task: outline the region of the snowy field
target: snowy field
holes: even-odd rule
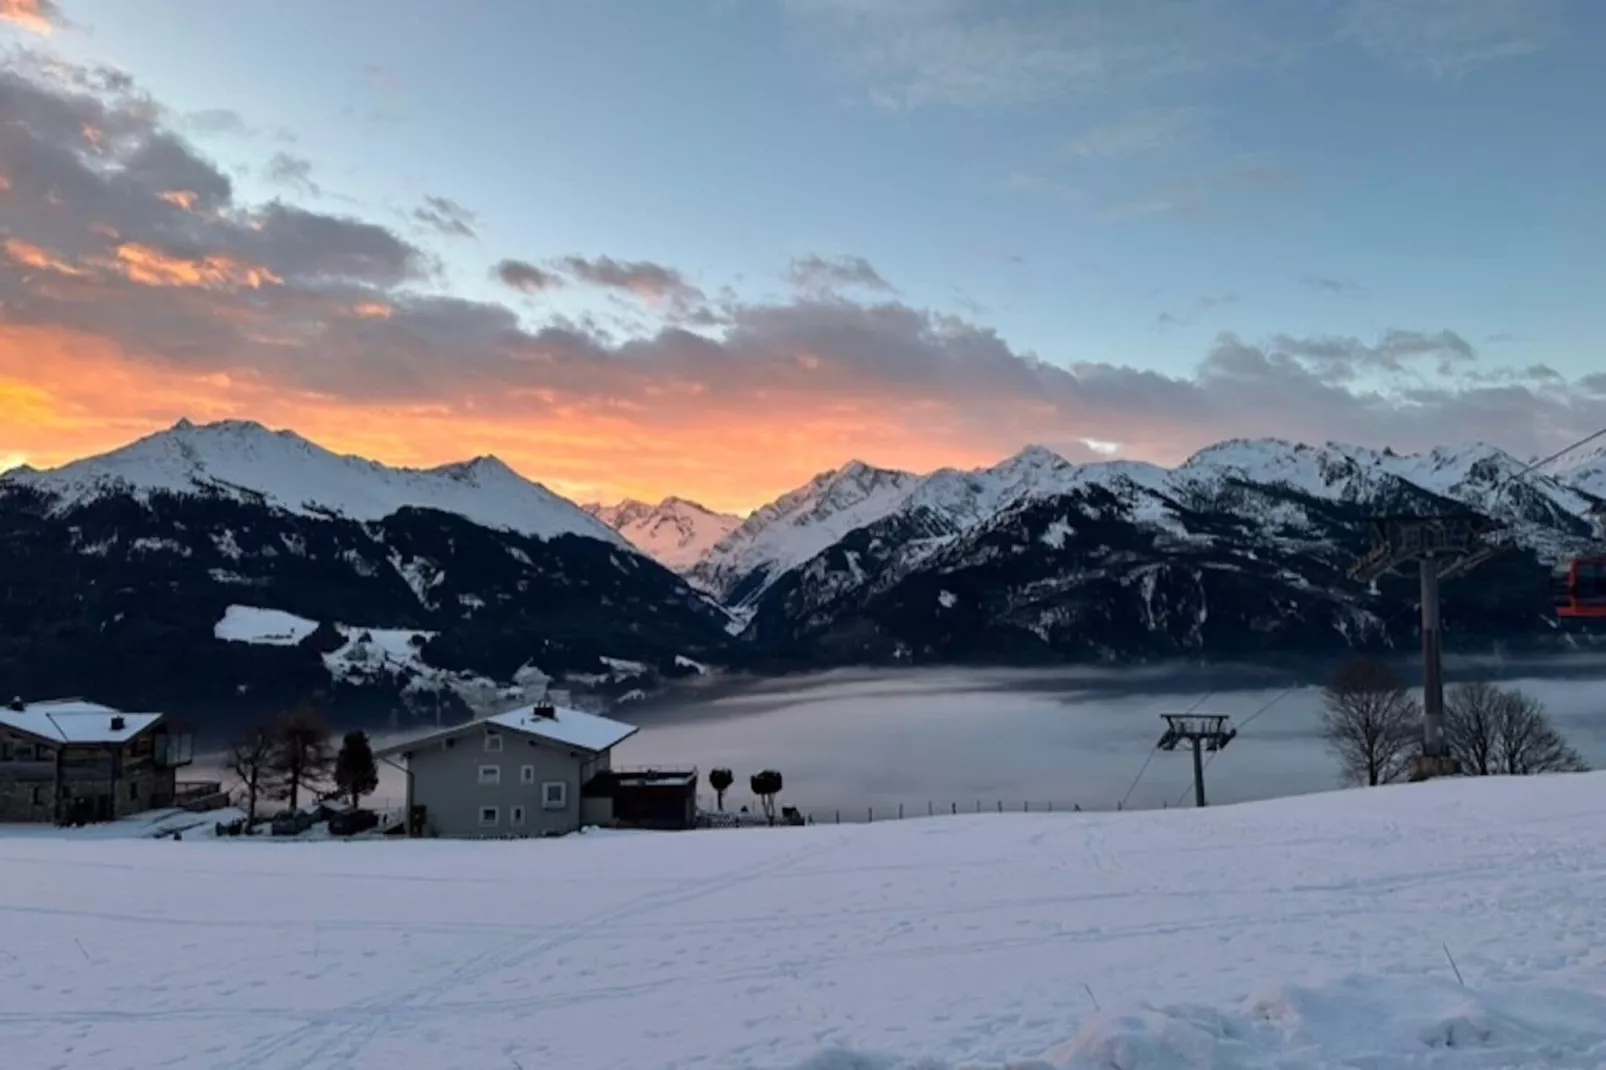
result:
[[[35,1070],[505,1070],[1076,1068],[1080,1070],[1595,1067],[1606,1065],[1606,774],[1515,781],[1445,782],[1193,811],[964,817],[872,825],[666,834],[592,834],[559,841],[319,843],[0,837],[0,1065]]]

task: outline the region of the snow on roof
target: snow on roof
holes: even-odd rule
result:
[[[27,485],[58,498],[58,509],[86,503],[107,494],[132,493],[142,498],[156,492],[252,499],[259,495],[268,506],[303,515],[334,514],[358,521],[381,520],[411,505],[459,515],[476,524],[542,539],[575,533],[634,551],[627,540],[607,525],[540,484],[523,478],[493,456],[427,469],[392,468],[363,458],[335,454],[289,431],[272,431],[251,421],[224,421],[198,426],[183,420],[169,429],[138,440],[112,452],[76,461],[52,470],[17,469],[3,475],[4,481]]]
[[[9,705],[0,706],[0,726],[16,729],[36,736],[70,744],[124,743],[157,724],[164,716],[159,713],[128,713],[101,704],[75,698],[26,703],[20,711]]]
[[[580,710],[564,707],[546,707],[551,715],[536,714],[536,705],[528,705],[444,729],[434,730],[422,736],[390,745],[376,752],[379,757],[399,754],[474,727],[495,728],[524,733],[559,744],[599,753],[609,750],[637,732],[636,726]]]

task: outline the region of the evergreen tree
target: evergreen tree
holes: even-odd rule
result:
[[[378,770],[369,739],[365,732],[359,730],[346,733],[334,762],[333,778],[335,786],[341,796],[349,800],[354,810],[360,805],[361,798],[372,793],[378,787]]]

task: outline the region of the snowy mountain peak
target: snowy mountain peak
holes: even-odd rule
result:
[[[145,501],[155,494],[213,497],[255,503],[302,515],[335,515],[362,521],[382,519],[410,506],[456,514],[474,523],[544,539],[570,533],[628,546],[613,530],[539,484],[526,480],[493,457],[426,470],[393,468],[358,457],[336,454],[288,430],[274,431],[252,421],[231,420],[199,425],[183,418],[167,430],[154,433],[118,449],[49,470],[17,469],[0,477],[0,485],[27,486],[54,499],[54,510],[66,511],[108,496],[129,495]]]
[[[671,496],[653,505],[629,497],[612,506],[589,504],[581,508],[628,540],[638,549],[675,571],[688,571],[710,548],[738,527],[741,522],[740,517],[716,512],[687,499]]]
[[[814,476],[809,482],[756,510],[703,555],[689,573],[699,585],[725,599],[745,600],[757,596],[765,584],[764,576],[773,579],[818,553],[852,531],[885,516],[900,506],[922,478],[912,473],[875,467],[856,460]],[[761,578],[744,592],[737,589],[756,573]]]

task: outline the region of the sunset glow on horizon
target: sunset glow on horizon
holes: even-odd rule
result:
[[[742,514],[849,460],[914,471],[987,466],[1035,443],[1077,462],[1126,458],[1171,464],[1222,438],[1267,436],[1415,449],[1482,439],[1529,457],[1606,424],[1606,375],[1598,358],[1601,219],[1561,214],[1597,193],[1574,171],[1529,176],[1465,122],[1489,101],[1524,93],[1557,119],[1592,114],[1573,94],[1606,78],[1515,14],[1523,0],[1463,25],[1415,24],[1393,7],[1381,37],[1377,0],[1347,0],[1344,31],[1287,8],[1262,23],[1158,17],[1181,8],[1135,4],[1091,29],[1049,3],[1025,21],[976,3],[893,5],[853,20],[829,0],[786,0],[778,24],[750,21],[750,9],[642,12],[640,33],[678,52],[641,51],[601,4],[549,11],[509,4],[454,23],[423,2],[227,11],[152,0],[138,12],[110,0],[0,0],[0,462],[53,467],[188,420],[248,419],[387,464],[426,467],[489,453],[576,502],[679,496]],[[1383,115],[1315,117],[1273,153],[1252,132],[1289,121],[1272,93],[1243,101],[1223,77],[1274,78],[1225,43],[1250,30],[1287,43],[1346,41],[1322,99],[1358,92],[1384,70],[1417,118],[1388,132],[1420,141],[1419,157],[1374,169],[1367,152]],[[1472,175],[1544,185],[1520,219],[1479,219],[1447,193],[1391,208],[1367,190],[1464,190]],[[1166,108],[1131,86],[1088,74],[1118,51]],[[1544,130],[1512,126],[1501,134],[1533,160],[1556,158]],[[1547,52],[1569,91],[1544,82],[1511,42]],[[961,119],[971,111],[1011,117],[1010,140]],[[733,42],[764,69],[721,66]],[[573,65],[570,44],[596,41],[591,68]],[[671,119],[726,115],[686,132]],[[1453,66],[1461,99],[1435,88]],[[1047,66],[1010,59],[1019,50],[1056,58]],[[945,49],[982,33],[988,50]],[[281,86],[290,61],[305,92]]]

